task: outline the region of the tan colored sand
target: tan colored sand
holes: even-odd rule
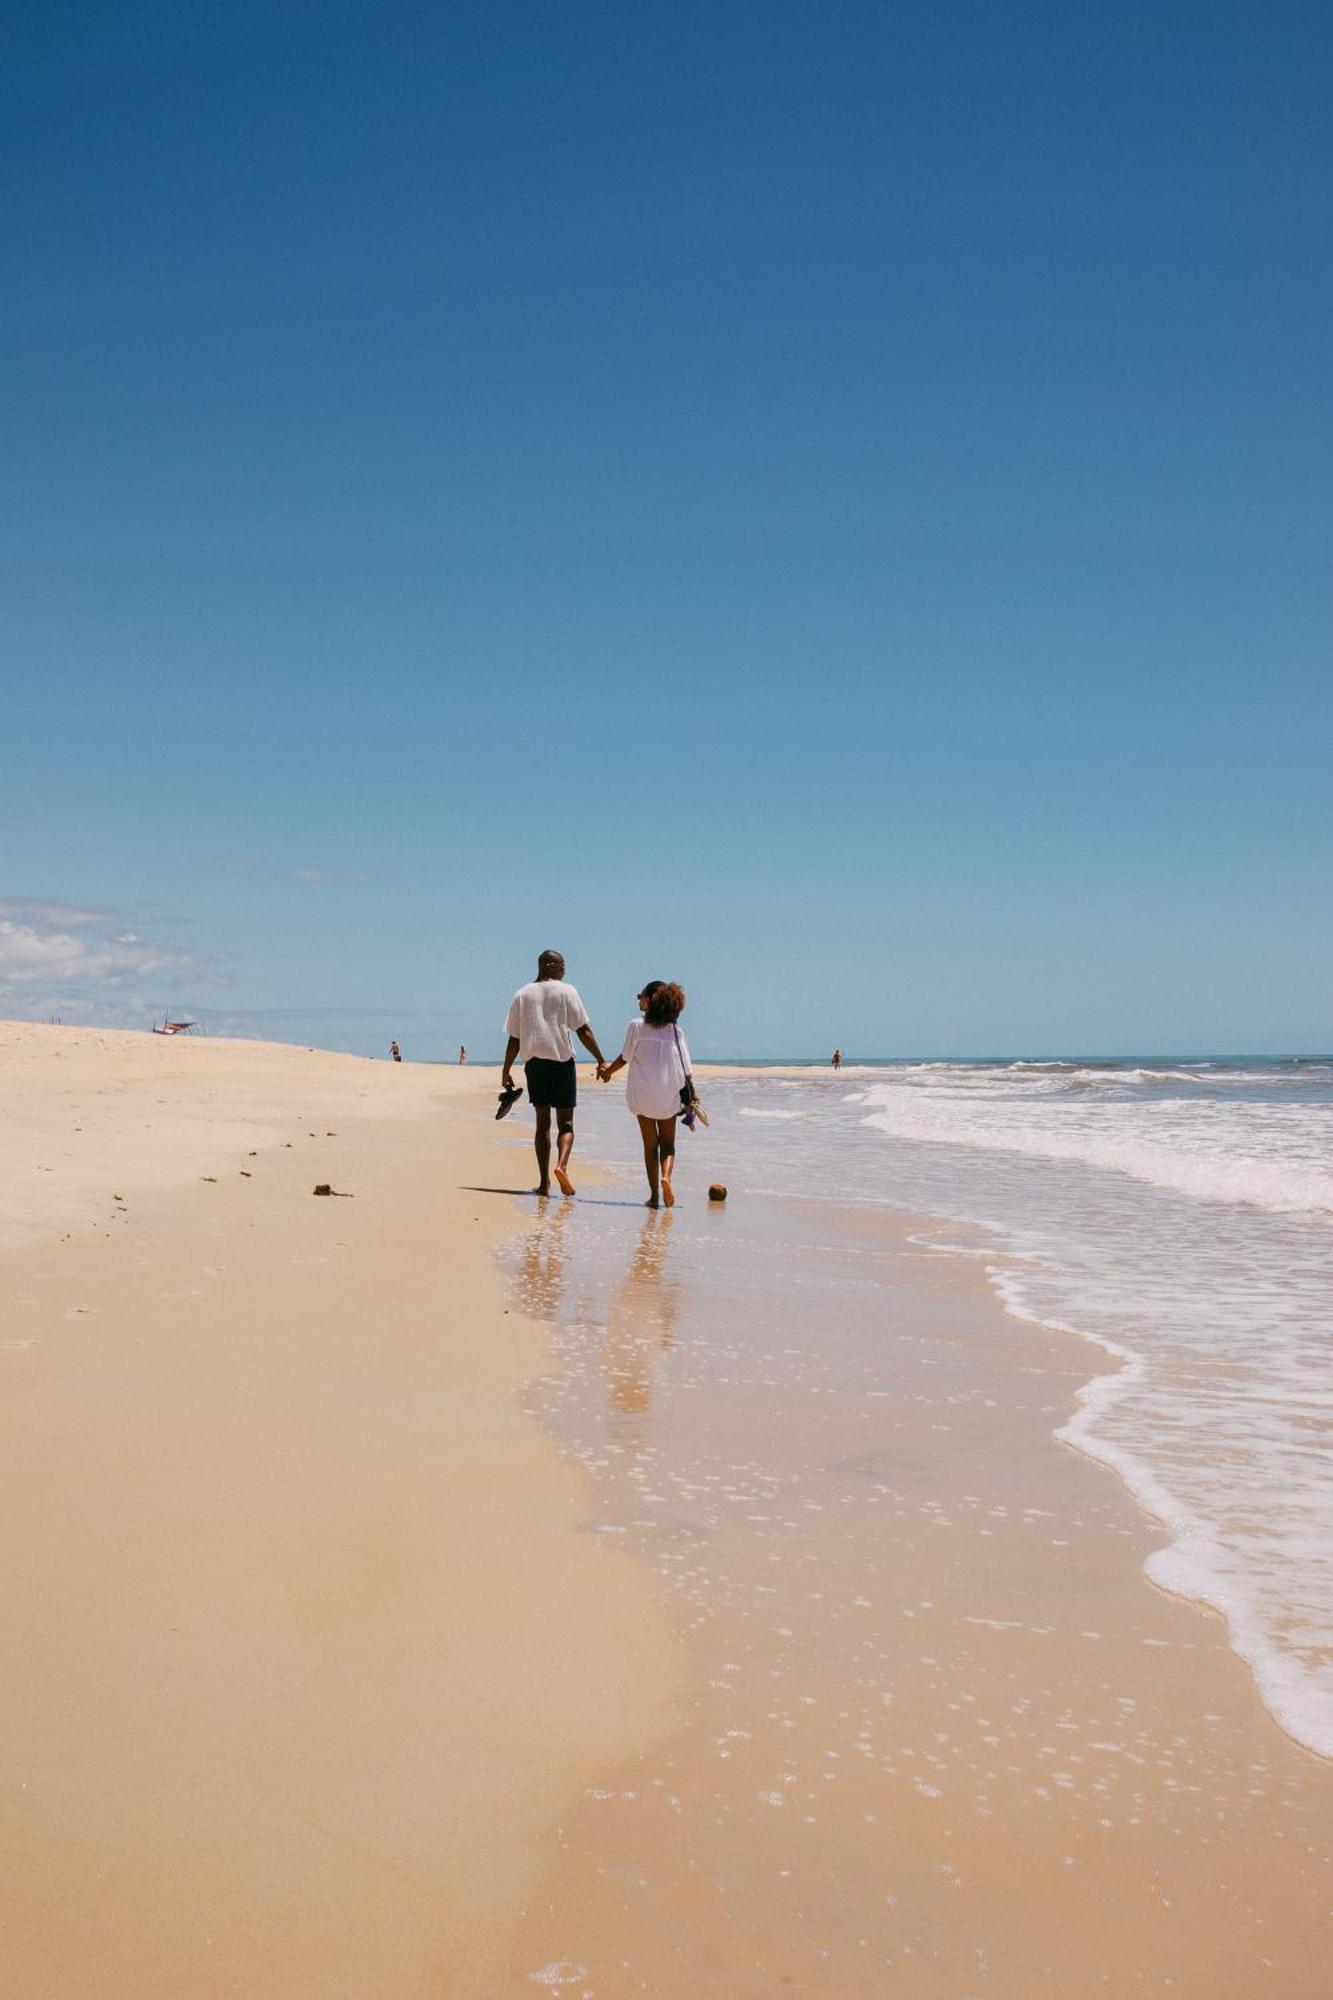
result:
[[[449,1069],[367,1062],[285,1045],[0,1022],[0,1248],[110,1213],[112,1193],[170,1187],[212,1171],[217,1160],[307,1135],[317,1113],[324,1129],[352,1119],[422,1117],[453,1088],[482,1088],[474,1071],[470,1085]]]
[[[525,1132],[494,1127],[491,1074],[390,1065],[266,1046],[9,1026],[0,1029],[2,1197],[12,1247],[0,1257],[0,1707],[6,1746],[0,1809],[3,1990],[27,2000],[378,1996],[491,1996],[503,1990],[540,1843],[595,1768],[627,1754],[671,1721],[678,1654],[646,1576],[615,1551],[574,1533],[579,1486],[514,1399],[542,1359],[542,1341],[505,1300],[489,1249],[514,1223],[510,1201],[469,1188],[526,1183]],[[313,1198],[319,1180],[353,1198]]]

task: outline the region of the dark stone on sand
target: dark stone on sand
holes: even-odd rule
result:
[[[710,1185],[708,1192],[708,1197],[711,1202],[721,1203],[726,1201],[728,1190],[724,1184],[715,1183]]]

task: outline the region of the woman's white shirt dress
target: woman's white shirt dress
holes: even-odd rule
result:
[[[681,1111],[680,1091],[692,1067],[687,1043],[676,1026],[653,1027],[640,1017],[629,1022],[621,1053],[626,1063],[626,1096],[628,1109],[635,1115],[664,1120]]]

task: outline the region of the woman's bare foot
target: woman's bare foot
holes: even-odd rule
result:
[[[664,1204],[668,1208],[673,1207],[675,1202],[674,1192],[670,1179],[664,1178],[662,1184],[662,1196]]]
[[[553,1169],[554,1177],[562,1192],[567,1197],[573,1197],[576,1191],[567,1171],[557,1164]]]

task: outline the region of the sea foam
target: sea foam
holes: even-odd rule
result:
[[[1250,1203],[1278,1212],[1333,1212],[1333,1172],[1328,1162],[1329,1119],[1311,1106],[1208,1100],[1204,1123],[1197,1098],[1203,1079],[1190,1073],[1134,1069],[1114,1074],[1076,1070],[1062,1072],[1060,1093],[1017,1089],[1011,1080],[992,1094],[968,1080],[934,1093],[903,1083],[874,1083],[865,1095],[870,1121],[892,1136],[1077,1163],[1127,1175],[1201,1201]],[[1132,1098],[1126,1086],[1171,1083],[1184,1076],[1196,1101],[1180,1104],[1158,1092]],[[1091,1076],[1095,1090],[1119,1092],[1114,1101],[1091,1102],[1077,1091]]]

